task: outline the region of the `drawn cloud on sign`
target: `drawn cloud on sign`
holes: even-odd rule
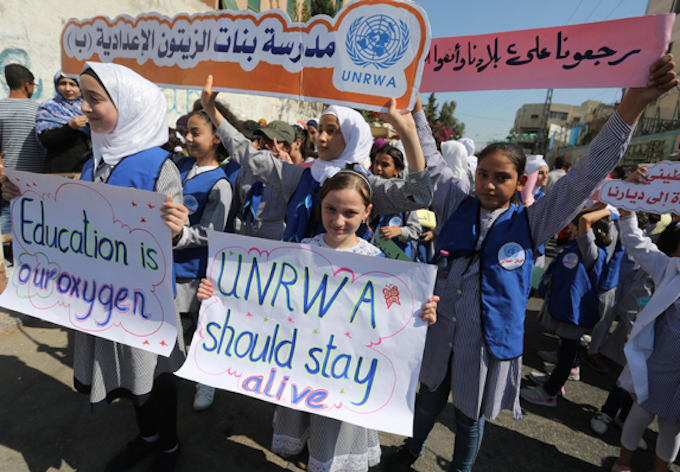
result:
[[[155,195],[148,192],[136,192],[132,198],[115,206],[93,188],[78,182],[68,182],[58,187],[54,194],[39,192],[37,186],[29,180],[18,180],[17,185],[25,192],[12,202],[14,252],[18,255],[18,264],[12,276],[12,286],[18,297],[28,299],[36,310],[67,309],[72,324],[85,331],[102,332],[118,326],[133,336],[148,336],[157,331],[168,314],[163,313],[156,291],[166,277],[162,245],[154,234],[144,228],[150,218],[160,218],[157,195],[153,200],[144,199],[133,201],[140,195]],[[132,277],[133,272],[140,276]]]

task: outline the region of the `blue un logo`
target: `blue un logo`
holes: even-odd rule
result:
[[[402,58],[408,49],[410,40],[408,25],[402,19],[398,22],[383,14],[378,14],[367,18],[361,17],[354,21],[348,31],[345,44],[351,60],[357,65],[363,67],[372,65],[379,69],[387,69],[393,65]]]

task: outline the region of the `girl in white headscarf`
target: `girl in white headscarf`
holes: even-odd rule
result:
[[[474,180],[470,166],[468,163],[468,151],[465,146],[460,141],[450,140],[441,143],[441,152],[448,167],[453,170],[453,179],[458,187],[466,193],[470,193],[471,183]]]
[[[527,177],[527,182],[524,187],[519,196],[519,204],[531,205],[535,201],[539,199],[545,194],[543,190],[548,180],[549,167],[542,155],[527,155],[527,160],[525,170]]]
[[[179,172],[167,153],[158,147],[168,141],[165,99],[159,88],[128,68],[116,64],[86,63],[80,78],[83,100],[82,108],[91,126],[94,157],[84,167],[81,179],[158,192],[169,196],[168,202],[164,203],[163,216],[173,235],[173,241],[178,241],[187,219],[187,212],[182,203],[182,185]],[[107,465],[106,471],[127,470],[147,455],[157,454],[154,470],[172,470],[178,459],[180,451],[176,433],[177,395],[174,373],[185,360],[183,336],[178,319],[177,341],[169,358],[80,332],[75,333],[74,372],[75,386],[78,391],[89,394],[93,413],[100,410],[117,398],[124,396],[132,399],[140,435]]]
[[[318,203],[318,189],[325,179],[348,165],[366,174],[366,170],[359,165],[369,157],[372,144],[370,128],[361,115],[354,110],[339,106],[329,106],[321,116],[317,141],[318,157],[310,168],[288,163],[276,158],[283,152],[274,145],[271,149],[254,149],[248,140],[224,119],[215,106],[216,92],[212,91],[213,77],[209,75],[200,100],[217,128],[217,133],[232,159],[250,172],[268,187],[279,193],[287,201],[286,225],[283,240],[296,242],[324,231],[319,218],[314,216]],[[402,123],[394,123],[405,145],[410,172],[404,179],[382,179],[369,175],[373,196],[374,214],[385,214],[427,207],[432,197],[431,181],[420,158],[422,154],[415,128],[403,128]]]
[[[83,166],[81,180],[158,192],[168,196],[160,214],[170,229],[176,249],[181,247],[182,230],[188,219],[188,212],[182,203],[182,185],[178,171],[169,154],[158,147],[168,141],[165,98],[158,87],[126,67],[119,65],[87,62],[79,78],[83,98],[82,109],[91,127],[94,157]],[[168,358],[79,331],[75,331],[74,366],[74,382],[76,390],[89,395],[93,414],[120,397],[131,398],[140,433],[127,447],[107,464],[105,472],[128,470],[149,454],[157,454],[152,470],[172,471],[179,459],[180,451],[176,433],[177,393],[173,372],[179,369],[186,357],[179,315],[176,345]],[[19,195],[19,189],[4,176],[0,178],[3,199],[9,200]]]
[[[116,64],[86,63],[81,76],[83,99],[82,109],[91,125],[94,158],[84,166],[81,179],[158,192],[169,196],[169,201],[164,203],[164,217],[176,244],[180,239],[188,214],[182,203],[182,185],[177,168],[166,151],[159,148],[168,141],[165,98],[159,88],[128,68]],[[74,362],[75,387],[78,391],[89,394],[93,412],[99,410],[118,397],[126,396],[132,399],[140,435],[108,464],[106,471],[127,470],[148,454],[157,454],[155,466],[159,470],[172,470],[179,459],[180,450],[176,432],[177,394],[174,373],[185,360],[181,323],[177,317],[178,332],[175,346],[169,358],[76,331]]]
[[[217,134],[234,160],[254,175],[267,186],[279,192],[288,203],[285,240],[297,242],[320,233],[321,222],[312,216],[319,206],[318,191],[321,183],[349,165],[359,172],[368,173],[360,164],[370,155],[372,144],[371,129],[358,112],[341,106],[331,106],[321,115],[317,140],[318,157],[310,168],[284,162],[274,156],[280,154],[279,149],[255,150],[249,140],[235,130],[215,107],[215,94],[212,90],[212,76],[209,76],[201,98],[204,108],[217,128]],[[380,448],[377,432],[347,423],[279,407],[275,415],[272,451],[280,454],[295,455],[303,451],[311,430],[316,431],[315,440],[309,443],[308,470],[313,471],[364,471],[379,462]],[[392,102],[389,122],[394,126],[404,142],[411,173],[404,179],[381,179],[371,175],[367,176],[373,195],[373,211],[380,215],[427,207],[432,196],[430,179],[426,170],[414,123],[410,116],[399,117]]]

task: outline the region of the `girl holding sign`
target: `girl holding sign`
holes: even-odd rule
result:
[[[94,158],[84,166],[81,179],[127,187],[131,186],[168,195],[163,211],[167,226],[172,230],[173,242],[177,243],[187,220],[187,209],[181,204],[182,198],[182,186],[178,170],[167,153],[160,148],[168,139],[165,98],[158,87],[126,67],[114,64],[87,63],[81,75],[81,86],[84,100],[82,108],[91,126]],[[126,396],[132,399],[140,435],[107,465],[106,471],[125,470],[148,454],[156,453],[155,470],[171,470],[178,461],[180,452],[176,431],[177,405],[176,379],[173,374],[185,360],[184,343],[178,316],[178,330],[176,344],[169,358],[81,333],[76,333],[74,360],[74,374],[76,387],[80,392],[89,393],[93,411],[97,411],[118,397]]]
[[[537,247],[547,241],[570,221],[622,157],[635,125],[646,105],[678,84],[671,55],[666,55],[652,66],[648,87],[630,90],[598,136],[591,144],[589,151],[544,197],[529,207],[517,206],[513,198],[523,187],[525,180],[525,155],[518,146],[506,143],[490,144],[479,154],[475,178],[476,197],[465,194],[455,185],[451,171],[438,151],[424,112],[419,102],[413,112],[420,140],[435,190],[433,204],[438,220],[444,222],[437,249],[449,251],[449,264],[442,264],[435,293],[442,297],[437,323],[429,329],[420,377],[422,383],[416,404],[414,435],[392,459],[393,463],[410,464],[422,453],[428,435],[451,393],[455,409],[456,433],[454,453],[449,471],[470,471],[482,441],[485,418],[495,418],[503,408],[513,411],[515,418],[520,418],[519,391],[521,375],[525,312],[531,287],[533,255]]]
[[[174,242],[178,239],[187,220],[187,209],[180,203],[173,203],[182,201],[182,185],[177,168],[166,152],[159,147],[167,142],[166,101],[159,88],[128,68],[119,65],[87,62],[80,77],[83,100],[82,108],[91,126],[94,158],[85,164],[81,179],[101,183],[158,192],[168,196],[159,215],[163,217],[172,234]],[[171,471],[178,461],[180,452],[176,431],[177,403],[177,391],[173,372],[179,369],[185,358],[183,338],[178,318],[177,340],[169,358],[77,331],[75,335],[74,366],[74,384],[79,392],[89,394],[92,412],[98,412],[117,398],[126,397],[132,399],[140,435],[108,464],[105,470],[109,472],[127,470],[147,455],[158,454],[152,470]],[[2,196],[8,200],[19,195],[19,189],[3,176],[2,181]]]
[[[379,463],[381,452],[377,431],[334,419],[277,406],[274,419],[273,452],[290,456],[300,454],[307,444],[309,451],[308,470],[312,472],[363,472]],[[341,170],[325,181],[319,192],[322,223],[327,232],[301,241],[310,246],[369,256],[381,256],[380,250],[355,234],[362,223],[371,213],[371,189],[368,179],[361,173],[350,170]],[[434,296],[423,307],[419,317],[430,324],[435,322],[438,297]],[[204,279],[197,294],[201,299],[213,297],[212,283]]]
[[[368,158],[372,145],[372,138],[370,127],[359,113],[346,107],[330,106],[322,113],[317,144],[319,158],[308,168],[289,163],[276,158],[282,153],[275,145],[273,149],[256,150],[246,138],[227,122],[215,106],[216,93],[212,90],[213,76],[208,76],[201,98],[204,108],[217,128],[218,135],[234,160],[263,183],[283,196],[287,203],[286,224],[283,240],[297,242],[323,231],[323,227],[315,216],[319,203],[318,195],[319,189],[324,180],[348,164],[353,165],[356,171],[362,171],[360,164]],[[410,172],[405,179],[383,179],[368,175],[373,195],[374,212],[379,215],[419,209],[428,206],[432,197],[432,189],[415,131],[396,128],[405,146]]]

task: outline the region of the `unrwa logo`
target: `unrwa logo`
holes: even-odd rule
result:
[[[377,14],[364,19],[363,15],[354,21],[349,28],[346,38],[345,44],[349,57],[357,66],[364,67],[372,65],[378,70],[390,68],[402,58],[408,49],[410,41],[410,33],[407,25],[403,20],[396,21],[384,14]]]

